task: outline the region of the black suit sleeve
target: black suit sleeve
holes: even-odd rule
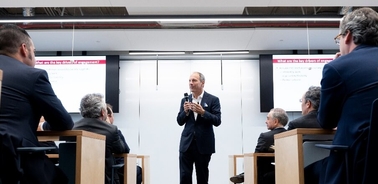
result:
[[[266,149],[266,143],[267,145],[266,139],[262,133],[261,133],[258,139],[258,142],[256,146],[255,151],[256,153],[265,152],[267,151],[265,151]]]
[[[49,123],[51,130],[71,130],[74,124],[71,117],[63,106],[61,102],[55,94],[49,81],[48,76],[46,71],[40,70],[39,76],[37,77],[34,88],[33,103],[36,103],[40,107],[39,109],[44,117]]]
[[[129,153],[130,151],[130,149],[121,131],[119,130],[118,129],[118,133],[122,142],[124,143],[125,147],[125,153]]]
[[[118,129],[117,127],[116,130],[114,134],[112,136],[112,141],[113,153],[129,153],[126,151],[128,147],[126,143],[125,145],[126,141],[125,143],[121,138],[120,133],[121,133]]]
[[[177,116],[177,122],[180,126],[184,125],[189,118],[189,116],[187,116],[184,110],[184,107],[183,106],[185,102],[185,101],[184,97],[181,101],[180,106],[180,110]],[[194,113],[192,112],[190,111],[190,113]]]

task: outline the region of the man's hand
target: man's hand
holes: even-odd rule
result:
[[[202,115],[206,112],[205,111],[200,104],[195,103],[191,103],[192,105],[191,104],[191,109],[192,111],[197,113],[201,115]]]
[[[188,115],[189,113],[189,111],[191,107],[191,103],[186,101],[183,105],[185,113]]]

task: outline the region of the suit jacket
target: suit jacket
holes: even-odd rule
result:
[[[357,183],[362,181],[361,177],[362,175],[365,155],[367,135],[369,127],[371,109],[373,100],[378,97],[378,64],[377,60],[378,56],[378,46],[359,45],[350,53],[340,57],[325,65],[323,69],[323,76],[321,82],[321,94],[318,118],[321,127],[328,129],[338,127],[332,144],[340,144],[350,146],[349,157],[350,155],[350,164],[353,169],[350,173],[353,180],[349,183]],[[345,183],[343,174],[345,170],[343,161],[337,153],[331,152],[328,161],[326,173],[321,179],[325,179],[325,183]]]
[[[36,133],[40,117],[43,115],[50,124],[52,130],[68,130],[72,128],[73,124],[71,117],[67,112],[60,101],[55,94],[49,81],[48,76],[46,71],[28,66],[21,62],[5,55],[0,55],[0,69],[3,70],[3,76],[1,96],[0,119],[0,134],[4,135],[6,132],[12,141],[13,150],[17,147],[32,147],[39,146]],[[46,174],[51,172],[50,166],[55,166],[52,162],[45,161],[44,157],[37,158],[23,161],[23,167],[25,175],[29,177],[28,180],[40,183],[51,182],[53,176]],[[37,176],[42,173],[45,177]],[[30,162],[36,162],[33,164]]]
[[[96,118],[84,118],[74,123],[74,130],[83,130],[100,134],[106,136],[105,162],[105,182],[106,184],[110,184],[111,182],[111,171],[112,165],[116,164],[115,163],[115,160],[113,156],[113,153],[128,153],[129,151],[128,147],[126,147],[126,146],[120,137],[119,132],[117,126],[108,123],[104,121],[102,121]],[[118,177],[116,173],[115,174],[115,178],[117,179]]]
[[[276,128],[272,130],[267,132],[261,133],[258,139],[258,142],[256,146],[255,151],[257,153],[271,153],[275,151],[269,147],[275,144],[274,143],[274,135],[283,132],[287,131],[286,130],[285,128]],[[273,172],[275,168],[274,167],[271,163],[274,162],[274,158],[268,157],[261,157],[257,160],[258,174],[258,183],[263,183],[265,173]]]
[[[307,114],[295,119],[290,122],[289,122],[288,126],[288,130],[290,130],[298,128],[320,128],[320,126],[317,119],[317,114],[318,114],[316,110],[312,110],[314,111],[311,111]]]
[[[286,129],[284,128],[276,128],[272,130],[267,132],[261,133],[258,139],[258,142],[255,149],[256,154],[257,153],[265,153],[274,152],[274,150],[270,148],[273,144],[274,146],[274,135],[278,133],[280,133],[286,131]]]
[[[205,111],[203,117],[200,115],[197,116],[197,120],[195,120],[194,114],[191,110],[187,117],[183,107],[185,101],[184,97],[181,101],[180,110],[177,117],[177,121],[180,126],[185,125],[181,135],[180,146],[179,151],[184,152],[188,149],[193,139],[196,139],[198,149],[201,154],[210,154],[215,153],[215,137],[213,129],[213,126],[219,126],[221,123],[221,110],[219,98],[215,96],[210,94],[205,91],[201,101],[201,105]],[[189,95],[189,101],[192,101],[192,95]]]

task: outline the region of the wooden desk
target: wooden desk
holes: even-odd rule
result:
[[[39,141],[62,141],[67,140],[76,142],[76,163],[75,184],[103,184],[105,180],[104,172],[105,164],[105,136],[98,134],[86,131],[78,130],[70,130],[68,131],[38,131],[37,134]]]
[[[299,128],[295,129],[274,135],[275,143],[275,170],[276,184],[304,184],[304,171],[303,150],[302,146],[304,140],[332,140],[334,135],[336,131],[332,130],[328,130],[311,128]]]

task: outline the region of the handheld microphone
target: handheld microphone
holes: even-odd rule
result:
[[[186,102],[190,101],[189,100],[189,96],[188,93],[184,93],[184,97]]]

